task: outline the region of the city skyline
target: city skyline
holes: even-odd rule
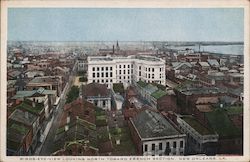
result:
[[[117,41],[115,40],[124,41],[214,41],[237,42],[244,42],[244,10],[240,8],[232,8],[228,9],[222,8],[216,9],[206,8],[201,9],[196,8],[184,9],[161,9],[151,8],[147,9],[143,8],[140,9],[136,8],[131,9],[125,8],[116,9],[112,8],[79,8],[75,9],[69,8],[38,8],[34,9],[22,8],[10,8],[8,11],[8,40],[11,41]]]

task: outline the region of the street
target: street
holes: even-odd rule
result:
[[[56,110],[53,122],[49,132],[45,140],[42,144],[42,146],[41,150],[38,154],[38,155],[43,156],[48,156],[52,154],[54,150],[53,151],[54,139],[56,135],[56,130],[58,129],[63,112],[63,108],[66,102],[66,96],[72,86],[73,83],[75,78],[75,68],[77,64],[78,63],[76,63],[69,78],[68,87],[66,84],[65,88],[66,88],[64,92],[61,96],[61,98],[60,102],[58,106],[58,109]]]

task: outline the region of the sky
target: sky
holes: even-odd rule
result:
[[[136,8],[131,9],[125,8],[8,8],[8,40],[13,41],[117,41],[115,40],[124,41],[229,41],[244,41],[244,10],[241,8],[221,8],[217,9],[209,8],[204,9],[166,8],[159,9],[141,8],[140,9]]]

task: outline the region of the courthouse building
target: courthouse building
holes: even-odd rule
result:
[[[88,83],[95,83],[106,84],[110,89],[114,83],[123,83],[125,87],[126,87],[133,83],[141,80],[148,83],[156,83],[160,84],[165,85],[165,60],[156,57],[150,56],[129,56],[125,57],[105,56],[92,56],[88,58]]]

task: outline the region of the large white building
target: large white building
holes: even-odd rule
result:
[[[88,58],[88,83],[96,82],[103,84],[107,84],[110,89],[114,83],[123,83],[126,88],[129,85],[134,82],[140,81],[141,80],[145,82],[150,83],[154,82],[160,84],[165,85],[165,60],[156,57],[148,56],[129,56],[125,57],[105,56],[92,56]]]

